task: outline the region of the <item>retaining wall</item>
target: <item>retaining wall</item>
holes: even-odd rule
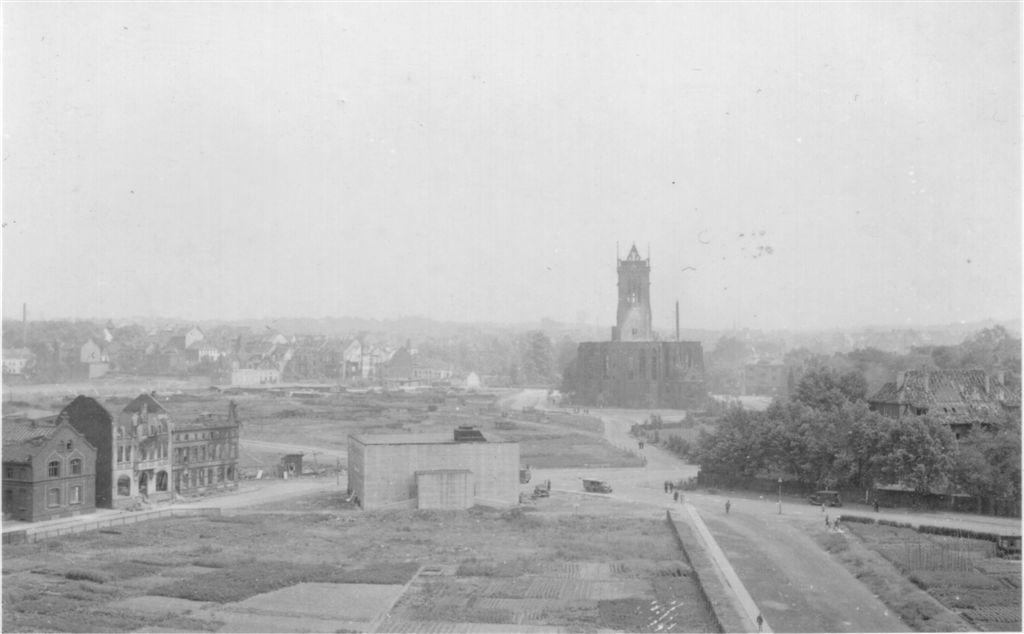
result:
[[[49,539],[63,535],[67,535],[110,527],[130,525],[138,522],[167,517],[212,517],[221,515],[221,508],[203,508],[199,509],[165,509],[127,513],[112,517],[90,522],[84,522],[48,528],[15,530],[3,533],[3,544],[15,544],[32,542]]]

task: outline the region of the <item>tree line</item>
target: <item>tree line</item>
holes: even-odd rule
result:
[[[841,372],[820,367],[804,375],[790,401],[774,401],[765,411],[755,412],[733,406],[718,418],[713,434],[702,430],[695,444],[669,441],[669,448],[686,453],[719,482],[738,484],[747,479],[770,475],[799,483],[810,489],[854,488],[869,491],[880,485],[900,483],[922,496],[937,492],[961,492],[982,499],[1020,499],[1021,463],[1021,415],[1005,413],[1002,419],[983,426],[975,424],[969,433],[957,440],[950,424],[969,420],[925,415],[892,419],[870,410],[865,400],[866,382],[857,371]]]

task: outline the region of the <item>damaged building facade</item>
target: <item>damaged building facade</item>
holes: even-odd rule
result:
[[[618,285],[617,325],[613,328],[610,342],[586,342],[579,344],[576,361],[566,386],[572,394],[574,402],[582,405],[636,408],[693,408],[705,398],[703,353],[701,342],[678,341],[672,341],[659,341],[653,331],[650,298],[650,258],[642,259],[634,244],[625,259],[617,261]]]
[[[517,505],[519,497],[519,446],[517,442],[484,437],[479,430],[459,427],[452,433],[384,434],[350,435],[348,445],[348,467],[349,489],[361,507],[367,510],[384,508],[465,509],[477,504],[493,506]]]

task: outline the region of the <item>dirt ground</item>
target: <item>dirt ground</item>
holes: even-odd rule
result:
[[[596,631],[600,630],[682,632],[713,631],[715,621],[699,599],[698,587],[662,516],[648,509],[645,517],[637,517],[631,504],[618,506],[625,516],[610,516],[606,500],[583,497],[568,505],[545,499],[546,504],[503,511],[478,507],[464,512],[363,512],[349,505],[341,491],[324,491],[299,498],[283,499],[218,518],[165,519],[36,543],[3,548],[4,631],[131,631],[149,628],[200,631],[337,631],[339,622],[359,631],[457,631],[457,623],[502,626],[508,631]],[[365,596],[367,601],[336,601],[312,611],[291,608],[285,591],[299,584],[327,596]],[[362,584],[386,586],[376,593],[360,590]]]

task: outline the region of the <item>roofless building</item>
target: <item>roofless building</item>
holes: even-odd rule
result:
[[[617,260],[618,289],[617,325],[612,328],[612,340],[608,342],[584,342],[579,345],[576,364],[568,385],[576,403],[584,405],[635,408],[691,408],[697,406],[705,397],[702,343],[691,341],[659,341],[653,330],[650,297],[650,258],[642,259],[634,243],[625,260]]]

